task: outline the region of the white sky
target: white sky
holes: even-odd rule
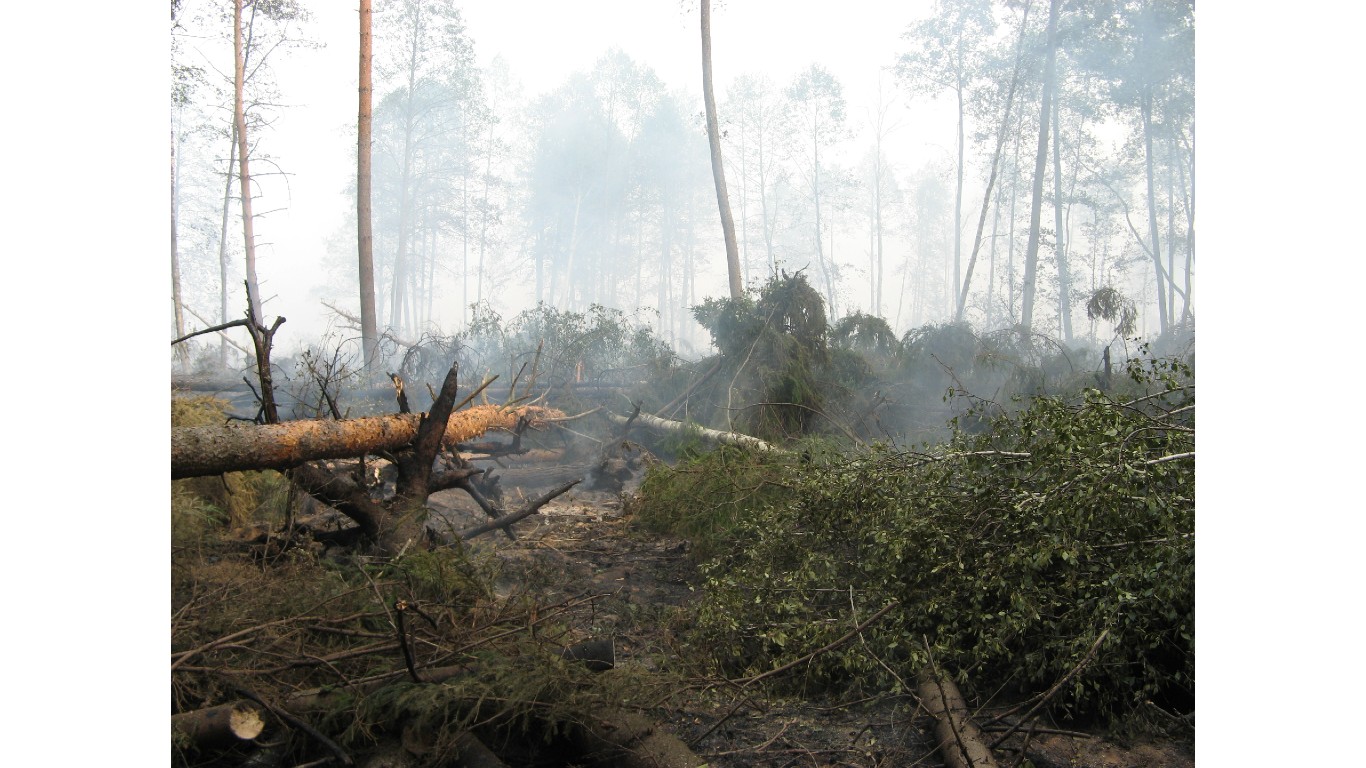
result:
[[[342,195],[353,168],[358,42],[357,6],[352,2],[309,3],[314,19],[307,28],[309,37],[326,42],[321,49],[291,51],[273,62],[288,105],[262,144],[291,175],[289,199],[258,201],[258,210],[289,208],[266,216],[257,226],[264,297],[278,296],[267,308],[290,319],[280,331],[286,349],[296,340],[316,338],[328,313],[311,294],[327,239],[341,224],[350,202]],[[701,93],[699,12],[695,1],[685,5],[677,0],[600,0],[584,3],[542,0],[479,2],[459,5],[481,66],[501,54],[529,97],[556,88],[574,71],[586,71],[610,48],[619,47],[639,63],[651,66],[667,85]],[[876,101],[879,68],[892,65],[904,47],[899,38],[909,24],[930,14],[931,0],[850,2],[836,9],[808,1],[734,0],[713,6],[713,62],[718,102],[724,101],[727,84],[745,72],[766,72],[777,87],[784,87],[797,72],[818,61],[844,84],[849,127],[862,130]],[[955,140],[953,111],[947,100],[915,103],[915,113],[898,110],[901,126],[888,153],[908,167],[926,153],[944,158]],[[885,74],[884,98],[897,95],[894,75]],[[722,277],[712,289],[702,286],[703,296],[726,291]],[[848,162],[856,161],[862,139],[849,146]]]

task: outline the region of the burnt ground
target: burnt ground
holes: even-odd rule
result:
[[[474,555],[495,559],[502,573],[496,587],[503,596],[531,588],[542,603],[587,602],[591,609],[571,612],[570,641],[611,636],[615,643],[617,666],[667,671],[681,681],[678,693],[653,714],[712,766],[877,766],[942,764],[931,748],[929,723],[910,696],[885,696],[842,707],[821,699],[768,698],[751,688],[741,694],[694,658],[682,638],[686,630],[686,607],[698,596],[699,574],[685,540],[652,534],[633,524],[628,499],[639,482],[638,473],[619,490],[591,490],[585,481],[515,526],[516,541],[491,533],[469,543]],[[1141,768],[1151,766],[1194,766],[1189,744],[1151,741],[1127,742],[1100,734],[1034,732],[1026,745],[1017,734],[996,754],[1002,765],[1069,766],[1080,768]],[[504,460],[492,472],[500,477],[505,507],[511,510],[567,479],[587,474],[588,464],[563,465],[540,462],[532,460]],[[466,494],[457,490],[432,495],[429,506],[457,530],[486,521],[482,512]]]

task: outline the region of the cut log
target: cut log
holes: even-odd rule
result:
[[[917,694],[922,704],[936,720],[935,732],[938,750],[948,768],[996,768],[997,764],[979,728],[969,719],[967,706],[956,685],[951,681],[935,674],[927,668],[920,673],[917,683]]]
[[[217,747],[232,743],[236,740],[250,740],[260,735],[264,729],[265,723],[258,708],[249,702],[238,701],[203,709],[173,715],[171,719],[173,731],[184,735],[200,748]]]
[[[394,451],[411,444],[418,434],[421,414],[398,414],[345,420],[305,420],[263,425],[240,423],[214,426],[172,428],[172,479],[219,474],[232,471],[290,468],[311,460],[353,457],[378,451]],[[542,426],[550,419],[565,417],[560,410],[537,406],[509,408],[482,404],[451,414],[443,440],[450,444],[477,437],[493,429],[514,429],[519,417],[527,417],[534,428]]]
[[[635,422],[658,430],[674,432],[695,431],[701,436],[717,442],[748,447],[763,451],[775,451],[779,452],[783,450],[761,439],[745,434],[715,430],[669,419],[665,419],[642,413],[635,416]],[[628,421],[627,417],[612,414],[610,418],[614,423],[625,425]]]
[[[575,739],[585,758],[591,761],[610,761],[610,764],[624,768],[697,768],[707,764],[676,736],[663,730],[647,717],[633,712],[608,710],[596,717],[588,718],[588,722],[576,725]]]

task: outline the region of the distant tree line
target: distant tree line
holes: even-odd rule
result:
[[[957,319],[988,330],[1014,327],[1070,340],[1106,331],[1082,311],[1095,291],[1113,288],[1135,301],[1140,327],[1162,332],[1194,323],[1194,23],[1190,0],[938,0],[930,17],[907,24],[901,52],[877,73],[878,102],[851,109],[842,83],[817,61],[781,84],[760,73],[721,73],[720,130],[743,282],[751,290],[787,270],[805,270],[833,320],[862,310],[887,319],[894,329]],[[374,7],[373,242],[378,323],[399,337],[418,338],[457,313],[464,325],[474,304],[534,300],[577,312],[596,305],[657,308],[662,339],[701,342],[704,335],[688,310],[725,289],[697,276],[725,266],[699,88],[669,89],[648,65],[614,49],[545,93],[526,95],[502,60],[480,68],[473,37],[453,0],[376,0]],[[269,65],[292,48],[313,44],[303,0],[249,0],[241,5],[244,141],[231,114],[235,93],[227,62],[208,57],[233,37],[233,2],[186,0],[172,4],[173,307],[177,334],[237,316],[246,269],[239,145],[251,156],[256,194],[278,171],[270,154],[272,121],[285,109]],[[896,165],[898,132],[925,99],[950,99],[958,120],[945,128],[943,150],[914,168]],[[357,300],[355,214],[333,240],[327,292]]]

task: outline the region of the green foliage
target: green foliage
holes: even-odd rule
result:
[[[746,296],[736,299],[709,299],[694,310],[695,318],[710,332],[726,363],[721,381],[729,383],[729,391],[714,399],[745,408],[737,426],[744,432],[772,440],[797,436],[807,433],[824,405],[831,382],[830,359],[824,301],[800,272],[789,276],[786,272],[774,277],[761,290],[757,298]],[[728,411],[718,425],[731,429]]]
[[[860,311],[843,318],[832,327],[830,333],[830,342],[837,347],[856,350],[870,355],[887,356],[893,355],[901,350],[901,343],[885,319],[874,315],[866,314]]]
[[[288,484],[276,471],[229,472],[221,476],[190,478],[172,481],[173,537],[185,538],[208,532],[213,525],[242,526],[282,509]],[[229,407],[227,402],[213,397],[173,397],[171,403],[171,420],[173,428],[222,424]]]
[[[408,593],[417,600],[449,606],[467,606],[477,599],[488,597],[486,584],[469,560],[462,548],[442,548],[425,551],[410,552],[397,562],[396,567],[407,583]]]
[[[693,555],[700,559],[708,558],[733,541],[735,527],[754,509],[788,496],[789,492],[782,479],[791,456],[770,451],[755,451],[738,446],[722,445],[708,452],[685,455],[674,468],[661,463],[650,467],[636,500],[635,519],[649,530],[687,537],[693,542]]]
[[[967,323],[946,323],[938,325],[932,324],[908,331],[902,341],[904,367],[908,372],[931,371],[936,370],[941,372],[941,381],[953,376],[961,376],[970,374],[982,348],[977,338]]]
[[[1065,709],[1109,715],[1125,713],[1146,699],[1186,705],[1193,689],[1194,483],[1193,385],[1180,361],[1148,361],[1129,370],[1150,394],[1142,400],[1120,401],[1092,389],[1076,402],[1056,397],[1036,397],[1023,412],[989,417],[986,434],[961,436],[933,456],[879,446],[845,458],[818,457],[788,465],[749,466],[748,487],[778,490],[725,497],[726,484],[711,475],[740,474],[732,463],[688,479],[707,492],[694,505],[711,511],[723,507],[729,545],[710,544],[719,557],[704,567],[707,581],[694,641],[730,674],[759,672],[824,645],[894,599],[899,605],[857,642],[820,656],[802,668],[800,684],[815,688],[899,690],[926,660],[923,637],[938,660],[985,693],[1004,685],[1040,691],[1073,669],[1103,630],[1110,630],[1096,656],[1057,699]],[[678,499],[661,516],[686,516],[687,504]],[[646,497],[673,489],[646,484]]]
[[[211,533],[222,530],[229,522],[229,518],[222,508],[210,503],[186,481],[173,481],[171,492],[171,523],[172,545],[177,548],[193,548],[206,539]]]
[[[462,370],[499,372],[510,379],[523,370],[523,380],[535,373],[539,382],[558,385],[578,381],[600,381],[614,383],[639,380],[667,373],[672,367],[674,355],[667,343],[657,338],[651,328],[633,320],[620,310],[594,305],[585,312],[561,310],[542,302],[506,322],[486,305],[475,305],[472,325],[460,342]]]
[[[747,294],[738,298],[706,298],[701,305],[692,308],[698,322],[710,332],[714,344],[722,355],[729,357],[744,357],[764,331],[768,319],[759,315],[753,297]]]
[[[1125,297],[1111,286],[1104,286],[1093,292],[1086,302],[1087,315],[1089,319],[1103,319],[1114,323],[1116,335],[1125,337],[1132,336],[1136,329],[1137,319],[1137,311],[1133,301]]]

